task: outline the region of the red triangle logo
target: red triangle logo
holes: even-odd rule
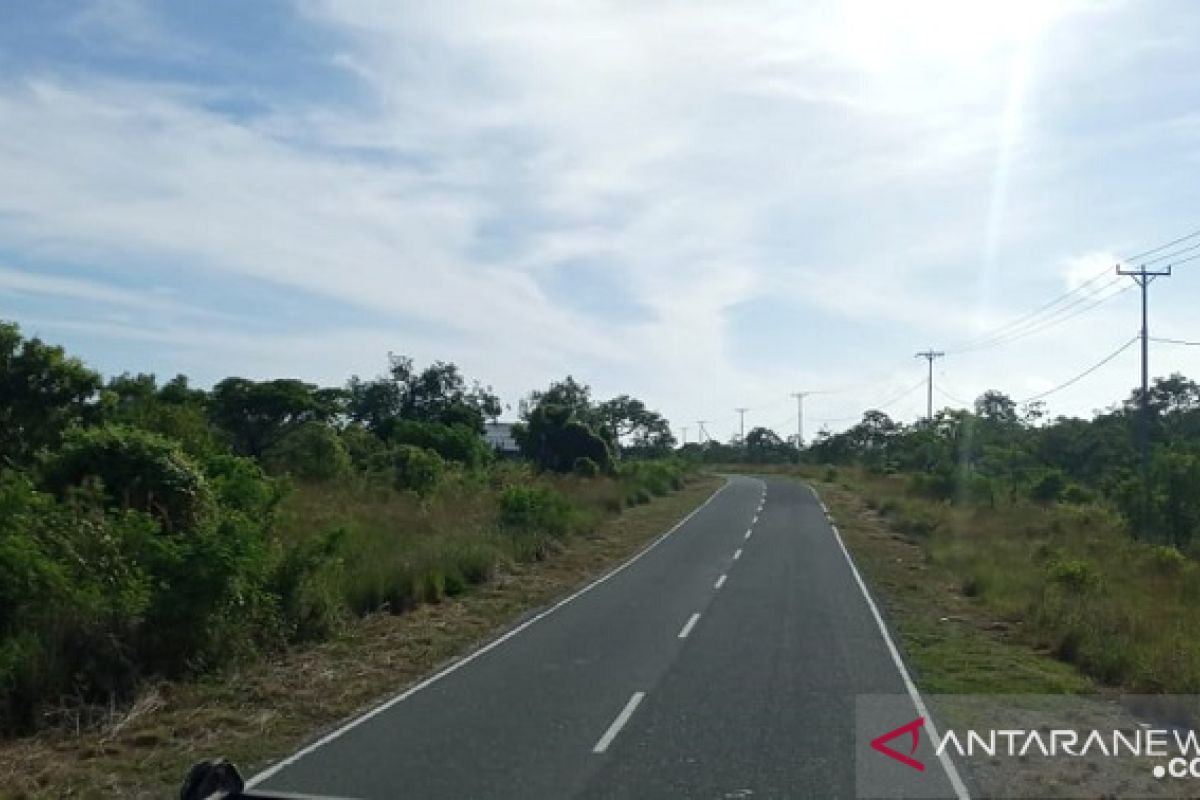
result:
[[[918,771],[924,771],[925,767],[923,763],[911,757],[916,750],[920,743],[920,729],[925,723],[924,716],[886,733],[872,740],[869,744],[873,749]],[[906,734],[912,734],[912,743],[908,754],[901,753],[889,747],[887,743]]]

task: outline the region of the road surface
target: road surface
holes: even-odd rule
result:
[[[864,694],[908,695],[910,689],[880,623],[819,501],[808,487],[790,480],[734,477],[690,517],[622,568],[455,666],[256,777],[256,788],[360,798],[729,798],[856,797],[855,760],[867,752],[855,732],[855,697]],[[936,758],[922,774],[894,764],[895,794],[911,793],[910,778],[925,796],[955,796],[954,779]]]

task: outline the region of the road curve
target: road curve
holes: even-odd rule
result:
[[[731,798],[856,797],[855,761],[865,750],[855,733],[855,699],[861,695],[914,695],[914,713],[923,712],[869,599],[815,495],[806,486],[786,479],[731,478],[704,506],[624,567],[475,655],[261,774],[251,782],[260,789],[357,798]],[[936,761],[922,774],[899,765],[894,771],[896,795],[964,796],[953,770]]]

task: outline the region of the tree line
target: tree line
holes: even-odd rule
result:
[[[111,704],[129,697],[146,677],[191,675],[281,645],[326,635],[342,616],[436,599],[485,579],[502,560],[545,557],[558,539],[617,509],[679,487],[683,474],[666,419],[629,395],[596,402],[589,388],[570,376],[528,396],[515,432],[524,463],[503,464],[480,433],[503,409],[494,391],[447,361],[419,367],[409,358],[392,358],[387,373],[329,388],[293,378],[257,380],[233,376],[201,389],[182,374],[161,383],[153,374],[122,374],[107,379],[58,347],[23,335],[17,325],[0,322],[0,734],[35,729],[55,702]],[[333,522],[320,529],[304,515],[332,508]],[[571,493],[580,481],[602,482],[602,489]],[[449,513],[450,508],[476,510],[467,522]]]
[[[875,471],[912,473],[914,491],[953,503],[1103,503],[1114,507],[1126,520],[1131,534],[1184,548],[1191,544],[1200,528],[1200,386],[1180,374],[1154,380],[1148,392],[1150,454],[1147,491],[1144,495],[1137,436],[1141,401],[1140,387],[1125,400],[1087,419],[1063,416],[1050,419],[1040,401],[1021,407],[1001,391],[989,390],[977,398],[972,409],[942,409],[932,419],[904,425],[878,410],[867,411],[859,423],[838,434],[822,432],[804,454],[805,461],[821,464],[857,464]]]

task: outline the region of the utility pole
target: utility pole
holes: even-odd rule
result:
[[[1148,287],[1155,277],[1169,277],[1171,273],[1171,266],[1158,270],[1147,270],[1144,265],[1135,270],[1126,270],[1117,265],[1115,272],[1119,275],[1132,277],[1141,289],[1141,383],[1139,429],[1139,439],[1141,454],[1142,492],[1142,518],[1140,527],[1145,534],[1148,525],[1150,501],[1149,470],[1150,453],[1149,430],[1148,360]]]
[[[746,412],[750,409],[747,408],[735,408],[734,410],[740,415],[740,432],[739,441],[744,447],[745,441],[745,431],[744,420]]]
[[[933,364],[934,360],[945,356],[944,352],[931,350],[919,352],[913,357],[927,358],[928,363],[927,408],[927,419],[932,423],[933,399]]]
[[[803,445],[803,402],[805,397],[813,392],[795,392],[790,395],[797,400],[797,450],[799,451]]]
[[[707,433],[704,427],[707,421],[703,420],[697,420],[696,423],[698,427],[698,443],[703,445],[705,438],[707,438]]]
[[[682,436],[682,445],[686,446],[687,442],[687,438],[688,426],[681,426]]]

